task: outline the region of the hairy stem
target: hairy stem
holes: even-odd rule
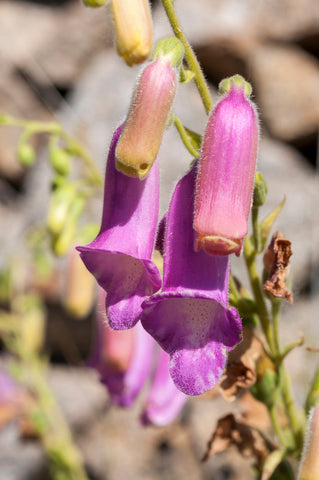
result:
[[[207,84],[200,66],[195,54],[192,48],[186,38],[181,27],[177,17],[173,3],[173,0],[161,0],[172,28],[175,35],[181,42],[185,49],[185,57],[187,61],[189,68],[193,71],[194,75],[194,80],[204,105],[207,114],[209,113],[212,107],[212,102]]]

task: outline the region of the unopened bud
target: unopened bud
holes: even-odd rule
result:
[[[47,224],[50,231],[55,235],[59,234],[62,230],[67,220],[68,214],[69,209],[76,195],[76,189],[74,185],[69,183],[65,183],[58,187],[53,191],[51,199],[49,208]]]
[[[85,203],[83,197],[78,196],[75,197],[68,210],[67,215],[67,220],[64,225],[62,231],[53,239],[53,243],[52,247],[56,255],[61,256],[67,252],[74,242],[77,234],[77,223],[80,216],[84,208]]]
[[[95,280],[94,278],[84,265],[77,251],[73,248],[71,249],[68,261],[66,276],[66,284],[64,302],[66,310],[73,316],[80,319],[86,317],[93,307],[95,294]]]
[[[53,148],[50,152],[50,162],[55,171],[60,175],[65,176],[66,176],[70,173],[71,161],[70,155],[64,150],[59,148]]]
[[[116,149],[116,166],[119,171],[129,176],[143,178],[147,175],[155,160],[159,150],[171,107],[176,91],[177,77],[176,72],[169,59],[165,57],[160,56],[145,68],[140,78],[132,100],[131,106],[119,140]]]
[[[35,158],[35,154],[34,150],[31,145],[27,144],[28,143],[24,143],[20,145],[19,145],[17,153],[18,158],[21,164],[27,167],[30,167],[34,162]]]
[[[251,92],[251,87],[241,76],[236,76],[223,80],[220,84],[219,89],[222,96],[210,115],[205,131],[199,163],[195,196],[194,220],[195,240],[195,250],[203,249],[206,253],[216,256],[224,256],[233,253],[240,254],[243,240],[248,230],[248,219],[251,206],[257,153],[258,135],[258,122],[256,110],[252,102],[248,98]]]
[[[263,205],[265,203],[267,196],[268,191],[267,184],[265,180],[260,172],[257,172],[255,176],[255,181],[253,195],[253,207],[259,207]]]
[[[304,445],[302,458],[300,466],[298,480],[319,480],[319,454],[318,456],[319,448],[319,405],[318,405],[310,411],[307,430]]]
[[[153,30],[149,2],[146,0],[112,0],[111,2],[117,49],[118,53],[122,56],[128,65],[132,65],[141,63],[147,59],[150,54],[152,47]]]

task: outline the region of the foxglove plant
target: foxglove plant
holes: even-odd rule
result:
[[[202,249],[212,255],[228,255],[234,252],[239,256],[242,246],[243,238],[247,235],[248,227],[248,218],[251,206],[256,164],[258,136],[258,121],[255,107],[249,99],[251,92],[251,87],[241,76],[236,75],[221,82],[219,89],[223,96],[214,108],[209,118],[204,136],[198,171],[196,188],[194,222],[196,250]]]
[[[159,289],[161,285],[161,279],[157,268],[151,259],[155,239],[158,216],[159,194],[159,175],[157,163],[143,183],[139,178],[131,178],[116,170],[115,162],[115,150],[121,131],[120,126],[113,136],[108,157],[105,179],[103,211],[100,231],[96,238],[86,246],[77,248],[86,267],[95,277],[100,286],[107,292],[106,305],[109,324],[112,328],[119,330],[134,327],[141,314],[141,305],[144,299]]]
[[[175,385],[183,392],[189,395],[199,395],[212,388],[219,380],[225,367],[227,352],[241,340],[241,320],[235,308],[228,308],[228,258],[208,256],[205,252],[194,252],[194,232],[192,227],[196,166],[180,181],[175,189],[170,205],[166,222],[163,288],[160,293],[154,295],[144,301],[143,306],[142,323],[144,327],[170,356],[170,372]]]

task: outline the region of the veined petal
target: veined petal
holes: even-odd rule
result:
[[[228,309],[228,257],[216,257],[208,255],[203,251],[194,252],[194,232],[192,226],[196,166],[178,183],[172,198],[168,214],[165,238],[164,277],[163,288],[161,292],[152,296],[143,303],[142,323],[144,327],[170,356],[170,372],[174,382],[181,391],[189,395],[198,395],[212,388],[220,378],[226,362],[227,351],[233,348],[241,339],[241,321],[235,308]]]
[[[95,240],[86,246],[77,248],[86,267],[95,277],[100,285],[107,293],[106,305],[109,324],[112,328],[121,330],[133,327],[138,320],[141,313],[141,304],[144,299],[158,290],[161,285],[160,275],[157,268],[151,259],[155,239],[158,216],[159,196],[159,175],[157,161],[154,165],[147,178],[143,181],[138,178],[131,178],[116,170],[115,165],[115,148],[121,132],[120,126],[114,134],[111,144],[108,159],[105,179],[104,202],[101,229]]]

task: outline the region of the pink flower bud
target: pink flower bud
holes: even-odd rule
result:
[[[305,441],[302,458],[300,466],[298,480],[318,480],[319,476],[319,454],[318,456],[319,448],[319,404],[316,407],[312,409],[309,416],[309,421]]]
[[[128,65],[132,65],[141,63],[148,58],[152,50],[153,34],[152,22],[149,4],[148,0],[112,0],[111,5],[118,53],[122,56]]]
[[[116,166],[118,170],[127,175],[143,179],[149,171],[155,160],[160,147],[169,114],[176,90],[177,79],[173,61],[170,54],[165,55],[158,55],[155,60],[146,67],[142,73],[132,100],[131,106],[116,149]]]
[[[251,87],[242,77],[237,75],[221,82],[219,89],[223,96],[210,115],[204,137],[197,178],[194,216],[195,242],[195,250],[203,249],[206,253],[219,256],[228,255],[232,253],[240,254],[243,240],[248,230],[248,218],[251,206],[257,153],[258,135],[258,122],[256,110],[249,98]]]

